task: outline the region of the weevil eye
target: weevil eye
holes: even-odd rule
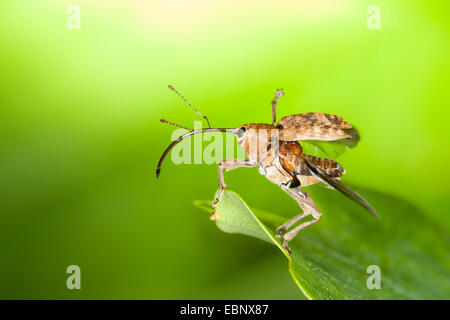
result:
[[[237,131],[236,133],[237,137],[242,138],[244,136],[246,129],[245,127],[240,127]]]

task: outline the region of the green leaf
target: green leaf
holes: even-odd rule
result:
[[[381,193],[357,190],[375,206],[381,215],[381,220],[376,219],[367,213],[357,205],[333,190],[312,187],[307,189],[324,215],[318,223],[300,232],[295,239],[290,242],[291,256],[284,250],[279,239],[275,237],[274,230],[289,218],[301,212],[291,212],[285,217],[250,208],[237,194],[231,191],[226,191],[216,208],[214,216],[217,226],[224,232],[245,234],[274,244],[288,258],[290,274],[305,296],[311,299],[446,299],[450,296],[450,247],[448,234],[430,220],[414,206],[401,199]],[[368,267],[373,265],[378,266],[381,272],[381,289],[369,289],[366,283],[373,272],[368,273]],[[195,201],[195,205],[211,213],[210,201]]]

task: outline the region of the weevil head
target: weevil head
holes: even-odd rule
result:
[[[241,125],[235,128],[233,132],[239,145],[244,149],[247,155],[249,155],[250,145],[256,143],[269,145],[270,141],[272,135],[273,136],[275,131],[278,132],[277,128],[269,124],[259,123],[250,123]]]
[[[249,130],[251,125],[249,124],[243,124],[236,128],[235,127],[233,134],[234,132],[237,141],[240,146],[243,146],[245,141],[247,138]]]

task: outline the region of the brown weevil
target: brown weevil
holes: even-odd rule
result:
[[[228,159],[218,162],[218,177],[219,191],[211,205],[212,209],[217,205],[223,193],[227,186],[224,181],[223,171],[228,171],[243,167],[258,167],[259,172],[289,195],[296,201],[303,211],[276,229],[278,238],[283,235],[283,247],[290,254],[288,243],[303,229],[316,223],[321,218],[321,213],[310,196],[301,188],[315,184],[322,183],[338,190],[351,199],[357,202],[375,216],[379,217],[377,213],[372,206],[354,191],[339,181],[345,172],[342,166],[333,160],[305,154],[299,141],[344,141],[359,137],[355,129],[340,116],[316,112],[291,115],[282,118],[276,124],[276,110],[278,99],[284,95],[283,89],[277,89],[272,104],[272,124],[258,123],[243,124],[235,128],[211,128],[208,119],[198,111],[179,93],[172,86],[168,87],[179,95],[191,108],[208,122],[209,128],[194,130],[163,120],[160,121],[190,130],[173,141],[164,152],[159,161],[156,171],[156,176],[159,177],[162,163],[168,153],[178,142],[192,135],[207,132],[224,132],[234,134],[238,143],[244,150],[248,160]],[[313,219],[305,222],[288,231],[293,225],[309,215]]]

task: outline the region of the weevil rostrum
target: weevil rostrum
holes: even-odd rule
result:
[[[212,209],[217,205],[227,185],[225,184],[223,172],[243,167],[258,167],[258,171],[270,181],[277,185],[297,202],[303,212],[295,216],[276,229],[278,238],[283,237],[283,247],[290,254],[288,243],[302,230],[316,223],[321,218],[321,213],[310,196],[301,188],[322,182],[334,189],[338,190],[351,199],[357,202],[375,216],[379,217],[377,212],[370,204],[354,191],[339,181],[346,171],[339,163],[331,159],[321,158],[303,153],[302,144],[298,141],[343,141],[352,139],[357,133],[353,127],[340,116],[316,112],[304,113],[285,116],[276,123],[276,109],[278,100],[285,94],[282,89],[275,90],[275,96],[272,102],[272,124],[254,123],[244,124],[234,128],[211,128],[208,119],[192,106],[172,85],[168,87],[179,95],[191,108],[208,122],[209,128],[193,130],[162,119],[161,122],[170,124],[190,130],[172,142],[166,149],[161,157],[156,170],[156,176],[159,177],[162,163],[169,151],[178,143],[187,137],[195,134],[207,132],[224,132],[234,134],[238,143],[244,150],[248,160],[228,159],[218,162],[218,177],[219,191],[211,205]],[[307,216],[312,216],[311,220],[302,223],[290,230],[292,226]]]

